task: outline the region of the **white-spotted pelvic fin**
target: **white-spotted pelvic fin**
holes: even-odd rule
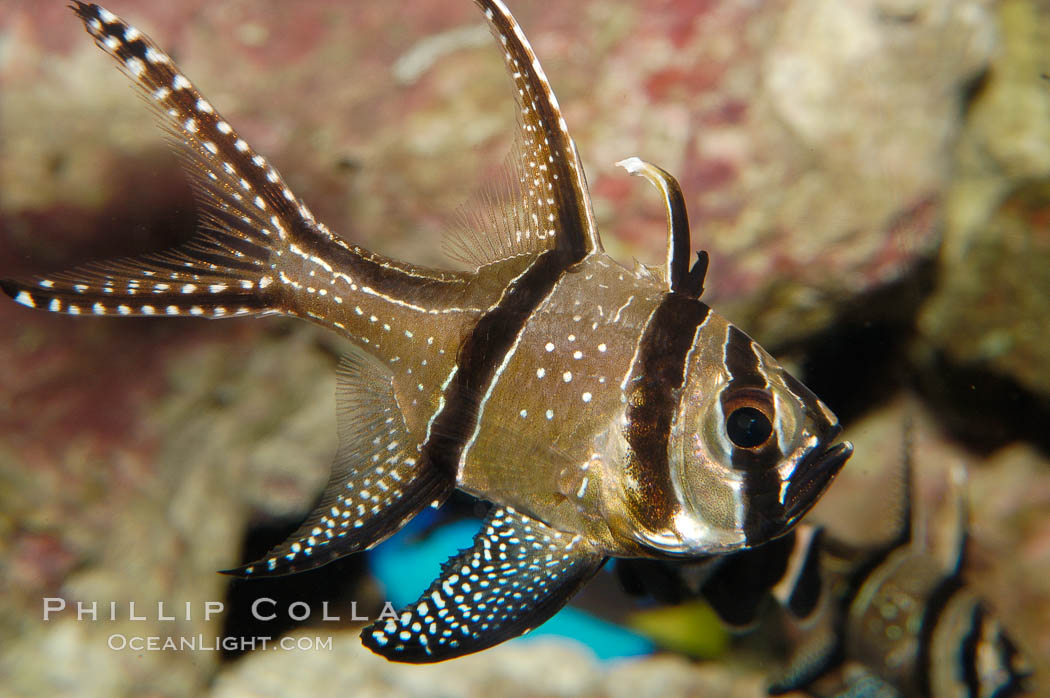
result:
[[[699,251],[693,267],[689,268],[691,247],[688,217],[683,193],[676,179],[668,171],[637,157],[631,157],[616,163],[631,174],[643,177],[663,194],[668,221],[668,248],[666,264],[666,277],[669,290],[696,298],[701,297],[709,259],[706,251]]]
[[[601,567],[605,558],[580,537],[560,532],[510,508],[496,508],[487,517],[471,548],[462,551],[443,565],[440,575],[415,603],[402,610],[397,619],[379,620],[361,632],[362,641],[370,649],[391,660],[419,663],[435,662],[478,651],[522,634],[546,621]]]

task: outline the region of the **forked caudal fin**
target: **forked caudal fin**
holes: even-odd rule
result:
[[[75,2],[74,10],[98,45],[119,63],[158,118],[190,176],[199,207],[200,223],[196,237],[175,249],[134,258],[88,264],[68,271],[28,280],[3,280],[0,288],[22,305],[75,315],[172,316],[182,315],[216,317],[274,312],[281,310],[271,290],[280,271],[277,259],[294,248],[297,240],[330,235],[286,186],[277,171],[251,148],[176,68],[169,57],[141,32],[98,5]]]

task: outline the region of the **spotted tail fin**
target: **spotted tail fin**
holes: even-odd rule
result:
[[[279,272],[276,260],[302,236],[330,235],[285,185],[277,171],[252,149],[178,70],[170,58],[149,38],[101,6],[76,1],[72,8],[101,49],[114,58],[156,115],[190,177],[199,208],[200,222],[198,232],[188,243],[169,251],[133,258],[89,264],[61,273],[33,279],[0,281],[0,289],[25,306],[71,314],[120,315],[193,315],[217,317],[280,311],[268,290]]]

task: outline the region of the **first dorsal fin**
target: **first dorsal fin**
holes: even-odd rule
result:
[[[496,507],[487,517],[471,548],[464,550],[444,564],[441,573],[415,604],[402,610],[397,619],[380,620],[362,631],[362,641],[367,647],[390,660],[417,663],[436,662],[479,651],[521,634],[545,622],[601,567],[605,558],[580,537],[558,531],[513,509]]]
[[[631,174],[643,177],[657,188],[663,194],[668,224],[668,247],[665,277],[670,291],[696,298],[701,297],[708,264],[708,257],[705,251],[698,252],[696,261],[690,269],[690,232],[687,210],[683,193],[676,179],[668,171],[637,157],[631,157],[616,163]]]
[[[289,538],[258,561],[226,573],[254,577],[287,574],[317,567],[349,554],[370,548],[393,534],[429,503],[446,499],[455,483],[426,460],[420,458],[415,441],[410,438],[394,394],[391,374],[387,367],[356,350],[343,359],[338,371],[337,403],[340,444],[329,481],[315,510]]]

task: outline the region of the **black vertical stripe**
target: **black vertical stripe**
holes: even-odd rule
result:
[[[734,326],[729,325],[724,347],[724,360],[730,379],[720,396],[724,418],[730,417],[732,400],[743,391],[758,394],[768,395],[768,382],[761,368],[760,360],[751,338]],[[734,448],[731,458],[732,466],[749,473],[749,479],[762,479],[762,474],[768,475],[781,458],[777,439],[771,437],[766,445],[758,450]],[[779,489],[779,480],[775,486]]]
[[[742,497],[746,507],[743,531],[748,545],[759,544],[782,532],[785,516],[785,508],[780,497],[781,478],[775,468],[782,458],[777,438],[772,438],[758,451],[734,448],[731,458],[732,465],[743,472]],[[760,360],[751,338],[734,326],[730,325],[727,333],[725,349],[725,363],[731,379],[721,395],[724,414],[729,417],[728,405],[734,393],[741,389],[764,390],[768,388],[768,382],[761,368]]]
[[[731,324],[728,329],[724,354],[726,367],[730,375],[732,387],[748,387],[763,388],[767,387],[767,382],[761,371],[759,357],[755,351],[751,338]]]
[[[998,667],[1005,676],[999,675],[1000,680],[995,689],[994,698],[1006,698],[1027,693],[1032,689],[1027,680],[1032,673],[1032,668],[1002,627],[996,622],[994,642]]]
[[[820,570],[824,529],[820,528],[816,530],[808,541],[804,549],[795,548],[794,554],[803,555],[803,561],[786,603],[787,607],[796,618],[804,618],[810,615],[816,608],[819,601],[825,593],[825,584]],[[796,536],[800,545],[804,541]]]
[[[463,449],[477,424],[480,402],[517,335],[528,321],[536,307],[546,298],[573,260],[560,251],[551,250],[541,254],[524,273],[513,282],[495,307],[482,316],[460,348],[457,373],[445,393],[445,405],[433,420],[429,437],[423,447],[423,460],[454,478]]]
[[[961,664],[957,673],[962,676],[970,696],[977,698],[985,695],[1003,698],[1027,693],[1032,688],[1025,682],[1030,672],[1017,664],[1020,653],[997,620],[992,617],[981,601],[974,601],[968,633],[961,640],[956,658]],[[995,658],[995,665],[982,667],[978,657],[982,651]]]
[[[711,311],[706,304],[681,294],[667,293],[653,312],[640,340],[638,355],[632,371],[632,377],[625,389],[627,423],[625,437],[630,446],[625,471],[627,481],[637,483],[637,489],[628,492],[629,505],[637,521],[649,530],[662,530],[668,527],[675,512],[676,498],[670,476],[668,447],[671,426],[679,401],[679,392],[685,380],[685,363],[697,328],[705,322]]]
[[[785,508],[780,499],[780,479],[778,473],[772,468],[749,471],[745,474],[742,485],[742,497],[745,503],[745,511],[743,531],[747,545],[758,545],[783,532],[785,525]]]

